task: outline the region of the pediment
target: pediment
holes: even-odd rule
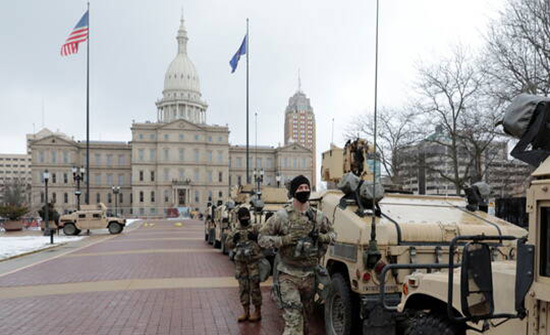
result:
[[[77,146],[77,144],[75,141],[69,140],[66,139],[56,135],[51,135],[32,141],[30,146],[35,145],[39,145],[56,146],[60,145]]]
[[[159,129],[168,130],[166,129],[175,130],[179,130],[204,131],[206,130],[202,127],[198,125],[183,119],[178,119],[180,120],[175,120],[166,124],[162,125]]]
[[[304,152],[311,153],[312,150],[309,149],[300,144],[296,143],[290,143],[292,144],[288,144],[278,149],[279,152]]]

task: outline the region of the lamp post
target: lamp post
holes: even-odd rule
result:
[[[282,178],[280,172],[278,172],[277,171],[276,176],[277,188],[280,188],[280,183]]]
[[[72,167],[73,178],[74,180],[77,184],[77,189],[75,192],[75,194],[77,198],[77,210],[80,210],[80,197],[81,193],[80,188],[80,181],[84,179],[85,169],[82,165],[79,169],[76,165]]]
[[[263,168],[259,169],[254,169],[253,173],[254,179],[257,184],[257,192],[259,198],[261,195],[261,183],[263,183],[264,173],[264,172]]]
[[[118,195],[120,191],[120,186],[114,186],[113,184],[112,188],[113,194],[114,192],[115,204],[115,217],[118,217],[117,204],[118,199]]]
[[[44,216],[45,224],[44,236],[50,236],[50,241],[52,245],[53,243],[53,230],[50,230],[49,225],[49,212],[48,191],[48,181],[50,177],[50,175],[47,169],[43,172],[43,177],[45,185],[45,212]]]

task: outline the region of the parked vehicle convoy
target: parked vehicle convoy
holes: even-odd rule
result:
[[[111,234],[118,234],[122,232],[126,224],[126,220],[124,218],[114,217],[107,217],[107,208],[102,202],[95,205],[81,205],[81,209],[71,213],[62,215],[59,220],[58,227],[59,229],[63,229],[64,235],[78,235],[83,230],[100,229],[104,228],[108,229]]]
[[[408,315],[383,308],[380,292],[381,275],[386,265],[411,265],[425,263],[444,264],[449,256],[449,244],[459,235],[509,236],[520,238],[527,234],[526,230],[471,207],[463,197],[398,194],[383,194],[381,184],[372,182],[375,163],[371,148],[365,140],[358,139],[347,143],[344,149],[333,146],[322,155],[322,179],[330,185],[338,183],[341,190],[328,190],[319,196],[317,206],[328,218],[337,234],[336,244],[330,246],[323,262],[331,277],[331,282],[324,306],[326,334],[400,334],[408,328]],[[385,304],[395,307],[401,300],[403,284],[410,273],[410,269],[396,269],[385,274]],[[490,245],[491,256],[496,260],[507,260],[518,252],[515,242],[510,240],[497,240]],[[464,245],[457,245],[457,250],[461,251]]]
[[[445,270],[431,273],[415,272],[405,278],[402,288],[403,295],[398,306],[388,306],[387,310],[395,309],[401,315],[408,315],[410,320],[407,334],[460,334],[479,332],[490,334],[517,335],[550,335],[550,140],[550,98],[521,94],[513,100],[505,112],[503,122],[504,131],[520,140],[511,153],[514,157],[535,167],[526,196],[529,221],[529,231],[526,237],[517,239],[515,235],[505,237],[517,243],[504,258],[494,257],[493,249],[498,237],[468,233],[454,238],[449,249],[458,257],[448,257]],[[456,248],[459,242],[467,243],[461,253]],[[418,264],[418,268],[429,268],[434,264]],[[388,273],[396,269],[386,268]]]

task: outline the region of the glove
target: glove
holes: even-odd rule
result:
[[[293,233],[282,236],[281,240],[282,244],[282,246],[284,246],[296,244],[297,239],[298,239]]]
[[[320,235],[318,230],[312,230],[308,235],[311,239],[315,241],[316,239],[317,241]]]
[[[247,236],[249,240],[256,241],[258,240],[258,234],[253,232],[249,232]]]
[[[241,235],[238,231],[237,233],[235,233],[233,237],[233,241],[235,244],[238,243],[239,239],[240,241]]]

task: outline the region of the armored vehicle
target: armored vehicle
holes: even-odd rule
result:
[[[461,255],[457,252],[457,259],[449,257],[444,271],[431,273],[415,272],[406,278],[402,286],[403,296],[396,310],[411,317],[407,334],[462,334],[473,331],[507,335],[549,335],[550,305],[550,121],[550,98],[522,94],[514,99],[506,111],[503,121],[504,131],[520,140],[511,153],[515,158],[537,167],[531,175],[530,185],[527,191],[527,211],[529,218],[529,232],[527,238],[515,239],[513,235],[505,238],[518,241],[504,259],[491,257],[491,244],[499,240],[494,236],[460,236],[455,238],[450,247],[451,251],[458,242],[468,242]],[[418,264],[419,269],[431,268],[434,264]]]
[[[225,240],[229,229],[231,229],[229,221],[230,211],[235,208],[235,204],[233,201],[229,201],[224,204],[220,206],[217,206],[214,212],[214,241],[213,246],[216,248],[220,248],[223,254],[227,254],[228,251],[225,245]]]
[[[376,165],[371,147],[362,139],[347,142],[344,149],[333,146],[329,151],[323,153],[322,177],[329,185],[338,183],[343,191],[329,190],[320,196],[318,206],[332,224],[337,235],[336,243],[330,246],[323,262],[331,276],[331,282],[324,306],[326,333],[331,334],[397,334],[406,324],[400,321],[405,319],[396,312],[384,309],[380,299],[381,274],[387,264],[443,263],[449,253],[449,243],[459,235],[524,236],[526,231],[512,224],[475,209],[467,209],[467,202],[462,197],[394,194],[383,194],[381,184],[373,179],[373,170]],[[385,303],[392,307],[400,302],[402,285],[410,269],[397,269],[388,274],[385,283]],[[515,245],[510,241],[503,241],[492,246],[492,255],[495,259],[504,260],[514,253]]]
[[[107,217],[107,208],[103,203],[99,203],[96,205],[82,205],[80,210],[74,212],[69,214],[65,214],[60,217],[58,227],[63,230],[65,235],[78,235],[83,230],[98,229],[107,228],[111,234],[118,234],[122,232],[126,224],[126,219],[115,217]]]

